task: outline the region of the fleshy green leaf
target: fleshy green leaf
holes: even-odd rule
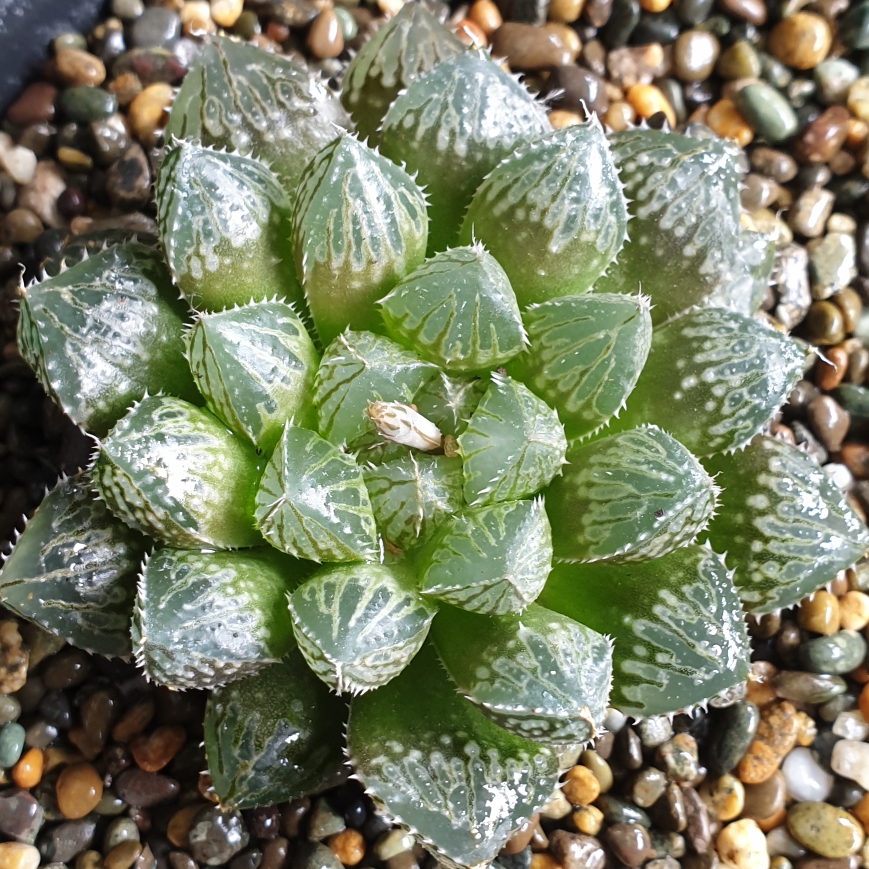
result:
[[[137,573],[147,544],[147,540],[110,514],[105,505],[93,496],[91,479],[85,474],[62,481],[46,495],[0,570],[0,595],[3,605],[70,643],[89,652],[109,656],[128,656],[131,652],[129,628],[135,594]]]
[[[283,657],[293,646],[292,624],[286,606],[286,594],[308,573],[308,566],[266,547],[235,552],[162,548],[154,553],[143,566],[131,631],[137,663],[150,679],[174,689],[213,688],[254,673]]]
[[[550,745],[574,744],[589,741],[600,731],[607,707],[612,677],[612,647],[608,639],[574,620],[532,603],[521,615],[484,616],[450,607],[443,607],[433,623],[432,635],[441,659],[462,693],[492,720],[509,732]]]
[[[203,546],[227,549],[254,545],[261,540],[253,524],[254,496],[262,465],[249,442],[230,433],[215,416],[180,400],[163,396],[148,396],[135,406],[111,431],[102,443],[93,469],[94,485],[112,512],[130,526],[172,546],[193,548]]]
[[[296,640],[308,664],[320,679],[339,692],[361,693],[383,685],[399,674],[420,649],[436,611],[436,605],[422,597],[416,589],[416,579],[403,564],[358,564],[325,567],[313,575],[290,596],[290,608]]]
[[[726,308],[751,317],[758,311],[766,293],[775,259],[775,244],[771,239],[760,233],[741,228],[738,239],[737,260],[734,266],[734,274],[726,281],[717,286],[704,303],[710,306]]]
[[[346,706],[312,674],[298,651],[293,649],[282,661],[216,690],[209,696],[204,719],[204,738],[209,770],[215,790],[223,806],[230,810],[268,806],[302,797],[340,769],[342,762],[343,728]]]
[[[553,481],[546,494],[546,505],[552,527],[556,559],[580,562],[603,560],[644,561],[658,558],[670,551],[691,542],[708,524],[716,504],[717,487],[695,457],[676,440],[655,426],[644,426],[587,443],[574,445],[568,453],[563,475]]]
[[[702,702],[744,682],[748,675],[749,644],[739,600],[722,557],[704,547],[691,544],[650,562],[624,564],[556,565],[539,600],[541,604],[614,638],[612,705],[624,713],[638,717],[672,713]]]
[[[627,205],[603,129],[595,118],[583,124],[569,126],[521,144],[488,175],[476,191],[464,219],[460,239],[466,243],[473,238],[480,240],[505,269],[521,306],[588,291],[617,256],[627,237]]]
[[[315,348],[303,324],[292,308],[283,302],[263,301],[218,313],[201,315],[186,336],[187,357],[209,409],[234,431],[244,435],[265,453],[270,453],[281,435],[285,422],[291,418],[298,425],[313,424],[314,412],[312,398],[314,376],[319,362]]]
[[[323,347],[345,329],[382,331],[382,323],[374,303],[424,260],[428,227],[424,194],[404,170],[350,136],[343,136],[319,152],[304,174],[298,188],[292,235],[296,269]]]
[[[712,545],[726,553],[727,562],[735,568],[735,584],[745,607],[756,613],[774,612],[793,605],[829,581],[838,571],[852,565],[869,547],[869,532],[822,470],[809,457],[792,446],[771,437],[757,437],[744,451],[708,459],[704,464],[723,488],[720,510],[706,531]]]
[[[626,411],[614,426],[622,430],[646,421],[663,427],[697,456],[706,456],[744,446],[782,404],[801,376],[806,353],[795,341],[759,321],[735,312],[717,308],[695,309],[655,330],[648,360],[628,401]]]
[[[214,151],[189,141],[176,141],[161,164],[155,185],[159,228],[168,264],[178,288],[195,309],[215,311],[231,305],[278,296],[292,302],[302,303],[301,289],[294,273],[290,240],[292,202],[272,172],[256,160],[233,153]]]
[[[21,355],[33,369],[45,390],[74,422],[101,437],[122,417],[132,402],[141,399],[146,392],[161,390],[194,401],[198,398],[189,370],[178,364],[183,349],[182,334],[183,305],[177,304],[177,293],[159,253],[141,244],[115,246],[64,269],[59,274],[20,291],[20,315],[17,337]]]
[[[432,539],[415,557],[423,593],[470,611],[491,614],[519,613],[535,600],[544,584],[552,562],[552,537],[549,523],[541,499],[510,502],[468,509],[443,521]]]
[[[507,366],[508,373],[524,383],[558,412],[568,438],[575,438],[598,430],[618,412],[636,384],[647,358],[652,339],[652,328],[648,299],[642,295],[588,294],[562,298],[528,308],[523,314],[531,346]]]
[[[471,506],[517,500],[534,494],[547,485],[562,469],[567,443],[557,413],[536,396],[522,383],[493,373],[487,392],[475,410],[467,427],[458,438],[459,449],[464,462],[464,498]]]
[[[413,399],[419,413],[435,424],[444,435],[456,436],[464,430],[488,386],[488,380],[466,377],[452,377],[442,372],[428,380],[416,393]]]
[[[542,806],[550,796],[557,777],[557,760],[552,750],[502,730],[461,697],[440,666],[432,646],[427,644],[406,671],[383,688],[352,700],[348,732],[349,759],[370,795],[395,819],[420,837],[427,848],[452,866],[484,867],[493,859],[509,835]]]
[[[350,457],[313,432],[286,424],[281,438],[263,473],[256,495],[256,523],[266,540],[281,551],[313,561],[351,561],[376,558],[378,554],[377,534],[370,501],[361,470]]]

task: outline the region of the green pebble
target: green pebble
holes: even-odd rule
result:
[[[859,50],[869,48],[869,2],[863,2],[851,8],[837,20],[837,36],[846,47]]]
[[[801,664],[809,671],[822,674],[841,675],[849,672],[861,664],[866,656],[867,644],[862,635],[854,631],[842,630],[830,636],[817,637],[802,644],[799,651]]]
[[[831,859],[848,857],[859,849],[864,838],[862,829],[858,821],[847,811],[822,802],[801,802],[794,805],[788,810],[787,825],[793,837],[802,845],[823,857]]]
[[[756,732],[760,718],[758,707],[749,701],[740,701],[721,711],[710,745],[709,758],[709,772],[714,775],[724,775],[734,769],[745,754]]]
[[[814,704],[821,704],[847,691],[847,683],[838,675],[819,674],[799,671],[781,671],[773,677],[772,683],[773,687],[780,698],[793,701]]]
[[[53,49],[56,55],[61,51],[71,49],[83,51],[87,51],[88,47],[87,40],[82,34],[71,32],[58,35],[52,42]]]
[[[770,142],[776,143],[788,138],[796,132],[798,125],[797,116],[782,94],[764,82],[757,82],[744,86],[736,95],[736,106],[738,111],[755,132]]]
[[[21,706],[17,699],[9,695],[0,695],[0,725],[17,720],[21,713]]]
[[[740,40],[732,45],[721,54],[716,65],[716,72],[722,77],[729,80],[733,80],[741,78],[758,78],[761,73],[761,63],[757,52],[752,44],[745,40]]]
[[[675,112],[678,123],[682,123],[687,119],[687,114],[682,87],[680,83],[672,77],[656,80],[656,85],[663,94]]]
[[[105,832],[103,840],[103,852],[107,853],[115,847],[125,841],[140,841],[140,835],[138,827],[130,818],[124,817],[119,817],[111,821],[108,825]]]
[[[760,52],[758,58],[760,65],[760,74],[764,80],[768,82],[776,88],[782,89],[788,86],[793,79],[793,74],[786,65],[782,63],[771,55]]]
[[[857,709],[857,696],[851,692],[847,692],[834,698],[819,706],[817,712],[820,719],[829,723],[833,723],[841,712]]]
[[[647,813],[632,804],[607,793],[599,796],[595,804],[602,812],[606,821],[612,824],[620,823],[627,824],[636,824],[647,829],[651,827],[651,821]]]
[[[25,734],[25,728],[16,722],[9,722],[0,727],[0,768],[6,769],[14,766],[20,757],[24,746]]]
[[[697,25],[707,20],[714,4],[714,0],[676,0],[675,6],[676,12],[681,21],[688,25]]]
[[[117,110],[117,99],[114,94],[100,88],[84,86],[74,86],[64,90],[59,97],[59,107],[61,112],[68,120],[78,123],[88,123],[107,118]]]
[[[94,810],[97,815],[112,817],[116,816],[128,808],[128,804],[123,801],[113,792],[108,789],[104,791],[102,796]]]
[[[255,35],[261,33],[261,28],[258,16],[251,10],[244,10],[239,17],[233,27],[233,32],[246,40],[250,40]]]
[[[345,42],[354,39],[358,32],[358,25],[350,12],[346,9],[337,5],[332,9],[338,21]]]
[[[836,104],[845,102],[849,88],[859,76],[860,72],[857,66],[844,59],[834,58],[822,62],[815,67],[813,74],[818,90],[823,102],[827,105]]]
[[[717,37],[722,38],[728,35],[731,29],[731,23],[729,19],[722,15],[713,15],[703,22],[697,25],[695,29],[709,32]]]

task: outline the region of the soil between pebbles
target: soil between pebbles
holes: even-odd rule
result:
[[[430,8],[469,44],[489,45],[548,99],[553,125],[578,123],[585,104],[616,130],[645,117],[651,125],[702,123],[746,148],[742,220],[777,233],[776,265],[763,316],[824,348],[826,360],[815,363],[770,429],[813,455],[864,518],[869,507],[869,416],[847,387],[867,385],[869,358],[869,133],[869,8],[840,0],[476,0],[469,6],[430,1]],[[869,619],[869,561],[830,579],[828,589],[781,615],[749,620],[754,664],[745,700],[730,707],[631,724],[612,711],[605,736],[569,763],[562,790],[503,848],[496,869],[715,869],[718,865],[743,869],[869,869],[869,671],[865,665]],[[249,812],[223,813],[213,800],[200,743],[204,692],[175,693],[147,684],[131,664],[89,656],[0,611],[0,869],[195,869],[198,865],[254,869],[338,869],[342,866],[434,869],[435,860],[379,815],[354,780],[334,781],[302,800]],[[22,515],[31,513],[61,471],[73,472],[87,461],[91,443],[47,399],[16,351],[18,262],[29,278],[72,237],[97,229],[155,230],[149,192],[167,108],[203,37],[221,28],[270,50],[296,54],[336,83],[352,53],[403,1],[354,6],[354,0],[273,0],[245,7],[241,0],[174,0],[146,5],[140,0],[111,0],[109,16],[90,33],[59,35],[41,77],[7,110],[0,141],[0,549],[7,548]]]

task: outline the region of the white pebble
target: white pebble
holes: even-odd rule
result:
[[[836,743],[833,749],[831,763],[832,770],[839,775],[855,781],[865,789],[869,789],[869,743],[846,739],[842,739]]]
[[[637,728],[643,745],[648,748],[658,747],[670,739],[673,735],[673,728],[668,716],[662,715],[643,719],[638,723]]]
[[[722,865],[731,869],[769,869],[770,859],[767,849],[766,838],[756,822],[750,819],[742,819],[726,825],[718,836],[716,848]]]
[[[604,728],[611,733],[618,733],[625,725],[627,720],[626,716],[616,709],[611,707],[607,709],[603,724]]]
[[[849,469],[845,465],[836,463],[827,463],[822,469],[829,479],[832,484],[841,491],[846,492],[852,488],[854,483],[853,477]]]
[[[766,837],[766,842],[768,854],[772,857],[779,856],[784,856],[791,860],[795,860],[805,855],[806,851],[791,835],[786,826],[781,826],[775,828],[768,833]]]
[[[796,747],[785,758],[781,768],[786,783],[788,794],[795,800],[824,802],[830,794],[834,782],[833,777],[823,769],[817,761],[814,752],[805,747]]]
[[[550,798],[542,808],[540,812],[542,816],[554,820],[559,820],[570,814],[573,808],[572,806],[560,789],[556,789]]]
[[[847,740],[862,742],[869,736],[869,725],[859,710],[847,710],[838,714],[833,725],[832,730],[834,734],[842,737]]]

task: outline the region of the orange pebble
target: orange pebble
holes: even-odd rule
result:
[[[600,784],[592,771],[584,766],[578,765],[570,768],[565,774],[565,780],[561,791],[573,806],[584,806],[593,803],[600,794],[601,790]]]
[[[467,17],[476,24],[488,39],[502,25],[503,19],[497,5],[491,0],[476,0],[469,9]]]
[[[869,722],[869,684],[865,684],[858,698],[858,707],[864,718]]]
[[[468,46],[474,48],[485,48],[488,44],[488,40],[487,36],[479,26],[469,18],[465,18],[458,22],[454,29],[454,32],[458,39]]]
[[[719,137],[729,139],[736,142],[740,147],[744,147],[752,141],[754,134],[751,128],[739,114],[733,102],[727,99],[721,99],[710,108],[706,117],[706,123]]]
[[[866,685],[865,684],[869,683],[869,671],[867,669],[865,664],[862,664],[848,674],[850,678],[860,684]]]
[[[640,6],[646,11],[652,13],[664,12],[671,4],[672,0],[640,0]]]
[[[676,127],[676,118],[674,110],[662,92],[655,85],[635,84],[627,90],[627,100],[639,116],[647,119],[661,111],[666,115],[671,127]]]
[[[544,852],[532,854],[531,865],[530,869],[561,869],[561,865],[550,853]]]
[[[91,763],[77,763],[64,768],[57,779],[55,791],[58,808],[63,816],[68,819],[76,819],[83,818],[95,808],[102,796],[103,788],[102,778]]]
[[[798,625],[806,630],[823,635],[831,635],[837,632],[840,626],[840,616],[838,599],[830,593],[824,590],[820,590],[811,597],[803,600],[800,604],[798,610]]]
[[[814,381],[819,388],[825,391],[832,390],[840,384],[847,370],[849,359],[848,354],[840,345],[825,349],[824,359],[819,358],[814,367]]]
[[[41,750],[34,747],[27,751],[12,768],[11,775],[13,781],[19,788],[32,788],[40,782],[43,772],[43,755]]]
[[[763,832],[767,832],[783,824],[787,815],[787,811],[785,807],[781,807],[778,811],[768,818],[756,821],[757,825]]]
[[[855,148],[863,143],[869,136],[869,124],[862,120],[852,117],[847,123],[847,135],[845,144],[849,148]]]
[[[548,113],[548,118],[553,129],[560,129],[568,126],[577,125],[584,123],[584,119],[577,114],[566,110],[558,109],[554,109]]]
[[[178,848],[187,849],[189,844],[189,832],[194,817],[208,805],[205,803],[195,802],[180,809],[172,815],[167,826],[166,835],[171,844]]]
[[[365,840],[362,834],[356,830],[348,828],[327,838],[326,844],[344,866],[355,866],[362,860],[365,854]]]
[[[850,590],[839,598],[841,628],[847,630],[861,630],[869,624],[869,596],[862,591]]]
[[[619,132],[628,128],[628,126],[634,122],[636,115],[634,109],[629,103],[622,101],[617,101],[612,103],[604,114],[603,119],[603,123],[614,131]]]

